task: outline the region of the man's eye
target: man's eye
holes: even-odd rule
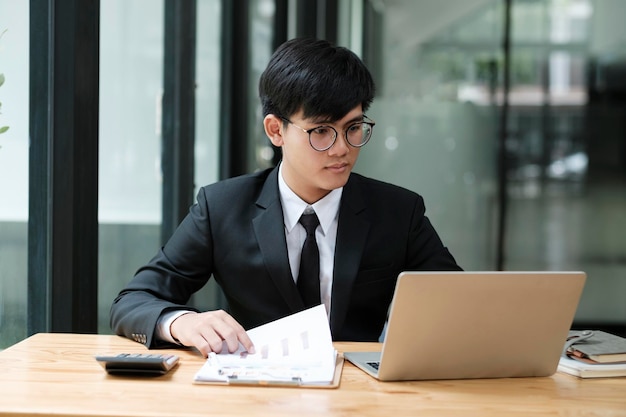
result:
[[[312,131],[317,135],[321,135],[322,136],[329,135],[331,131],[328,127],[323,126],[321,127],[316,128]]]
[[[355,132],[360,131],[362,128],[362,123],[357,123],[352,125],[348,128],[348,132],[352,133]]]

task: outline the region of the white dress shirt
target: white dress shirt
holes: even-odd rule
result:
[[[321,301],[325,306],[328,316],[330,316],[335,247],[337,231],[339,206],[342,194],[343,188],[333,190],[326,196],[312,205],[306,203],[292,191],[283,179],[282,164],[279,168],[279,191],[283,213],[287,247],[292,275],[296,283],[298,273],[302,249],[306,236],[305,228],[298,221],[307,208],[312,208],[318,217],[321,226],[316,229],[316,236],[320,257],[320,289]]]

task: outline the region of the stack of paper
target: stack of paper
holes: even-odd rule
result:
[[[250,354],[242,348],[233,353],[211,353],[203,366],[195,375],[194,382],[203,383],[274,385],[310,385],[331,386],[337,384],[342,362],[338,362],[337,353],[333,346],[331,334],[324,305],[320,305],[253,329],[247,332],[255,347],[255,354]]]
[[[626,363],[616,364],[592,364],[569,358],[563,357],[559,360],[558,371],[584,378],[615,377],[621,377],[626,376]]]

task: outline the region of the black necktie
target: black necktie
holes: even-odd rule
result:
[[[309,214],[303,214],[299,221],[306,230],[307,234],[302,250],[300,266],[297,283],[298,290],[304,303],[307,308],[321,304],[320,296],[319,265],[319,251],[316,240],[315,231],[320,222],[317,216],[314,212]]]

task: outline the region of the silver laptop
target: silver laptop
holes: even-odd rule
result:
[[[585,272],[402,272],[398,279],[391,307],[386,335],[381,352],[344,352],[345,358],[372,376],[383,381],[486,378],[550,376],[556,372],[560,356],[576,311],[586,278]]]

